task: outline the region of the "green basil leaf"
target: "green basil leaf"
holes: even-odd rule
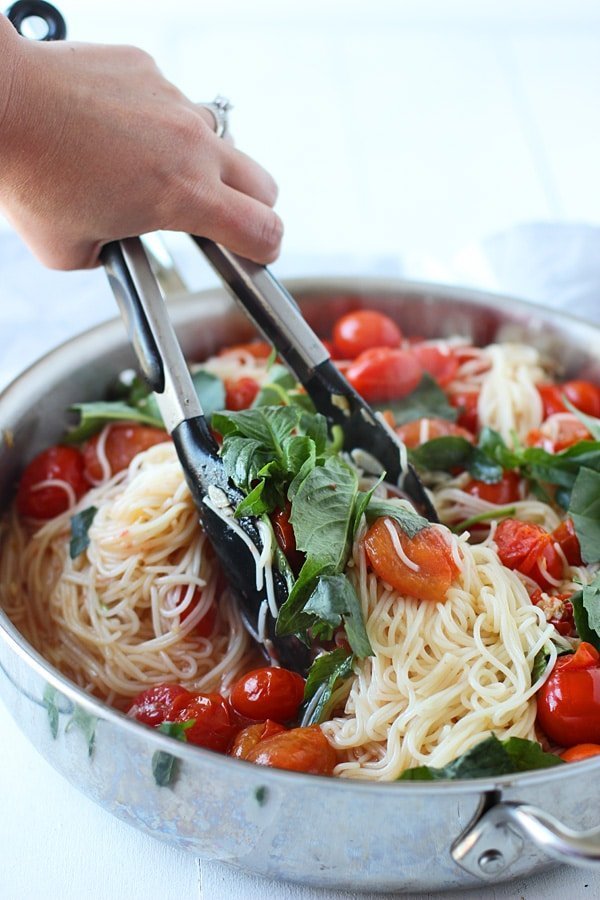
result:
[[[321,577],[309,598],[304,608],[304,614],[312,614],[335,629],[343,622],[348,640],[353,651],[359,659],[374,654],[366,632],[359,599],[353,585],[345,575],[340,574]]]
[[[253,408],[264,406],[287,405],[291,404],[289,392],[295,390],[297,385],[294,377],[283,365],[275,363],[269,368],[269,382],[264,385],[258,393],[252,405]]]
[[[213,415],[212,420],[213,427],[223,435],[235,434],[245,438],[249,438],[267,448],[279,451],[281,443],[298,425],[300,418],[301,412],[297,407],[287,406],[265,406],[238,411],[222,411]]]
[[[217,410],[223,409],[225,405],[226,392],[223,380],[218,376],[203,369],[198,369],[192,373],[192,380],[199,400],[202,406],[205,417],[209,420],[213,413]]]
[[[451,471],[457,468],[466,469],[473,451],[473,445],[463,437],[450,435],[432,439],[409,451],[410,458],[414,465],[423,470],[430,471]]]
[[[429,526],[428,520],[418,514],[414,511],[398,504],[392,500],[388,500],[377,497],[372,497],[366,508],[365,513],[368,522],[371,523],[377,519],[383,517],[389,517],[399,524],[403,531],[409,538],[413,538],[419,531]]]
[[[303,713],[301,719],[303,726],[318,724],[327,719],[330,709],[331,697],[343,681],[352,676],[354,657],[343,648],[339,648],[334,651],[321,655],[315,659],[309,671],[305,687]],[[316,702],[312,699],[316,697]]]
[[[417,387],[408,395],[400,400],[383,404],[378,404],[377,408],[391,410],[398,426],[421,418],[443,418],[454,423],[458,415],[458,410],[450,405],[446,395],[432,376],[426,373]]]
[[[132,407],[125,403],[116,401],[100,401],[88,403],[75,404],[68,408],[80,415],[79,424],[68,432],[64,439],[70,443],[78,443],[88,438],[97,432],[106,424],[116,421],[129,421],[160,428],[164,427],[161,417],[157,419],[152,413],[147,413],[140,409]]]
[[[271,511],[271,506],[263,496],[266,484],[263,478],[239,504],[235,511],[235,518],[254,515],[259,517],[266,513]]]
[[[91,506],[78,513],[70,519],[71,527],[71,535],[69,547],[70,555],[70,559],[76,559],[90,544],[89,529],[97,511],[96,506]]]
[[[582,558],[588,564],[600,561],[600,473],[587,468],[581,468],[578,473],[572,489],[568,512],[572,519],[581,549]]]
[[[592,644],[600,652],[600,623],[598,619],[598,607],[600,603],[600,573],[598,573],[592,582],[573,595],[570,600],[573,607],[574,622],[580,639]]]

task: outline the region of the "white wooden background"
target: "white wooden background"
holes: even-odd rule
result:
[[[597,115],[600,86],[600,5],[594,0],[487,0],[370,0],[309,0],[293,5],[270,0],[222,0],[217,5],[189,0],[167,5],[111,0],[95,3],[66,0],[60,4],[75,39],[137,43],[153,53],[168,76],[197,100],[222,92],[236,103],[234,130],[239,144],[274,172],[281,189],[279,209],[286,223],[286,240],[278,271],[284,275],[355,272],[417,275],[518,288],[557,303],[581,273],[581,236],[560,273],[553,271],[562,249],[572,247],[550,223],[600,225],[600,128]],[[37,756],[0,704],[0,897],[10,900],[106,900],[167,900],[171,898],[324,900],[329,895],[292,886],[276,885],[179,854],[113,819],[72,789]],[[45,273],[29,258],[14,235],[0,222],[0,386],[50,346],[113,313],[113,304],[100,273]],[[504,888],[477,891],[480,898],[579,898],[600,896],[600,879],[588,871],[561,871]],[[508,231],[510,251],[495,269],[480,252],[484,239]],[[532,246],[547,261],[537,280],[513,272],[530,259]],[[188,278],[193,287],[213,283],[203,268],[188,261]],[[598,231],[585,231],[587,268],[599,267],[592,252]],[[550,269],[554,276],[540,289],[539,280]],[[525,223],[548,223],[534,233]],[[597,295],[588,291],[588,314]]]

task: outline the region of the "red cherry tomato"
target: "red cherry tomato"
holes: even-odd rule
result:
[[[328,742],[318,725],[301,728],[297,728],[277,734],[258,742],[254,748],[245,756],[247,760],[256,764],[320,775],[331,775],[337,761],[336,752]]]
[[[387,519],[395,530],[399,541],[407,557],[418,566],[417,572],[409,567],[397,553],[383,517],[375,521],[365,536],[365,548],[371,567],[378,577],[394,587],[399,593],[422,600],[443,601],[458,571],[449,546],[439,529],[431,527],[424,528],[411,539],[393,520]]]
[[[333,339],[338,354],[341,358],[352,359],[367,350],[375,348],[398,348],[402,341],[402,333],[394,321],[382,313],[372,310],[361,310],[346,314],[336,322],[333,331]]]
[[[226,408],[229,410],[238,411],[249,408],[260,390],[258,383],[253,379],[249,377],[243,377],[236,380],[226,382]]]
[[[255,723],[241,730],[236,736],[232,746],[229,751],[229,755],[242,759],[246,759],[249,752],[261,741],[286,730],[282,725],[271,720],[266,720],[265,722]]]
[[[572,519],[567,518],[552,532],[552,536],[561,548],[569,565],[578,566],[582,565],[581,550],[579,542]]]
[[[223,348],[219,353],[220,356],[236,352],[247,353],[258,359],[268,359],[272,351],[271,345],[265,342],[256,340],[258,341],[245,342]]]
[[[542,399],[544,410],[544,418],[558,412],[566,412],[567,408],[562,400],[564,395],[571,404],[584,413],[594,417],[600,417],[600,388],[591,382],[580,380],[572,380],[562,384],[538,385],[538,391]]]
[[[449,403],[460,411],[456,423],[476,435],[479,429],[478,408],[479,393],[477,390],[457,391],[449,394]]]
[[[501,562],[507,567],[530,577],[542,588],[552,587],[554,583],[546,577],[546,573],[554,579],[559,580],[563,574],[563,560],[554,545],[555,541],[554,537],[539,525],[520,521],[515,519],[507,518],[498,524],[494,537]]]
[[[304,680],[299,674],[283,668],[266,667],[251,671],[237,681],[232,688],[229,700],[234,710],[241,715],[254,720],[272,719],[278,722],[285,722],[295,719],[304,695]]]
[[[411,421],[396,428],[396,432],[408,448],[414,448],[422,444],[421,435],[427,441],[446,436],[454,436],[463,437],[471,443],[475,441],[474,435],[461,426],[442,418],[426,418]]]
[[[411,393],[418,385],[422,377],[423,371],[416,357],[408,350],[382,348],[364,351],[348,368],[346,375],[353,387],[369,402],[384,402],[399,399]]]
[[[195,625],[191,633],[204,638],[208,638],[213,633],[217,615],[217,609],[215,603],[211,602],[201,619]],[[195,588],[193,596],[191,601],[187,607],[181,614],[180,621],[185,622],[197,607],[202,599],[202,592],[200,588]],[[178,605],[182,601],[187,589],[186,585],[177,588],[176,600],[175,605]]]
[[[175,720],[179,722],[187,722],[194,719],[194,723],[185,733],[187,742],[222,753],[226,752],[234,736],[237,726],[232,720],[227,702],[220,694],[196,694],[184,705],[179,707]]]
[[[411,351],[416,357],[421,365],[422,369],[434,378],[441,387],[445,387],[452,381],[455,376],[459,366],[459,361],[454,353],[450,351],[446,352],[435,346],[426,343],[412,345]]]
[[[600,743],[600,655],[592,645],[582,642],[574,655],[559,657],[551,674],[537,694],[537,716],[540,727],[549,738],[562,746],[569,747],[584,743]]]
[[[535,429],[529,432],[525,441],[528,446],[540,447],[551,453],[557,453],[581,441],[591,440],[592,436],[584,424],[574,416],[563,414],[558,418],[549,417],[543,424],[541,429]]]
[[[104,450],[112,475],[126,469],[137,454],[148,449],[153,446],[170,440],[166,431],[153,427],[129,423],[118,423],[110,427],[105,439]],[[96,434],[83,445],[83,454],[85,462],[85,474],[90,482],[97,483],[103,480],[103,472],[97,450],[100,434]]]
[[[600,744],[590,743],[581,743],[583,744],[578,744],[561,753],[560,756],[563,760],[570,763],[584,760],[600,754]]]
[[[284,508],[274,511],[271,515],[271,520],[276,538],[279,545],[283,551],[291,567],[295,574],[299,572],[305,560],[305,555],[297,550],[294,531],[289,519],[291,511],[291,503],[287,502]]]
[[[128,714],[144,724],[155,726],[171,719],[175,714],[173,710],[176,701],[183,705],[192,700],[194,695],[180,684],[163,683],[147,689],[136,696],[128,710]]]
[[[520,488],[521,484],[521,479],[516,471],[504,471],[501,481],[493,484],[489,484],[475,479],[469,481],[463,489],[464,492],[496,505],[505,505],[519,501],[521,498]]]
[[[77,500],[90,488],[84,472],[84,458],[78,449],[69,446],[57,445],[46,450],[36,456],[26,467],[20,480],[16,498],[17,508],[20,515],[39,519],[50,519],[69,509],[69,494],[59,485],[50,485],[46,487],[37,487],[44,482],[53,480],[65,482],[73,491]]]

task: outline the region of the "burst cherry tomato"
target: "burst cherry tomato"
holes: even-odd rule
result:
[[[478,408],[479,392],[476,390],[450,392],[449,399],[450,404],[459,410],[459,414],[457,420],[458,424],[472,433],[476,435],[479,429]]]
[[[463,437],[471,443],[475,441],[474,435],[461,426],[442,418],[422,418],[406,423],[395,429],[397,433],[405,445],[409,448],[415,448],[424,442],[446,436],[454,436]]]
[[[294,531],[289,519],[291,511],[291,503],[287,502],[284,508],[274,511],[271,515],[271,520],[276,538],[279,545],[283,551],[294,573],[298,574],[302,566],[305,559],[304,554],[297,550]]]
[[[229,410],[238,411],[249,408],[260,390],[258,383],[253,379],[249,377],[242,377],[236,380],[226,382],[226,408]]]
[[[217,615],[217,609],[215,603],[211,602],[201,619],[195,625],[191,633],[204,638],[208,638],[213,633]],[[185,622],[197,607],[202,600],[202,590],[196,587],[191,601],[187,607],[181,614],[180,621]],[[187,590],[185,586],[177,588],[176,605],[181,602]]]
[[[333,339],[337,352],[341,358],[352,359],[367,350],[375,348],[398,348],[402,341],[402,333],[394,321],[382,313],[372,310],[361,310],[346,314],[336,322],[333,331]]]
[[[552,740],[565,747],[572,747],[578,744],[600,742],[600,655],[592,645],[582,642],[575,654],[558,658],[551,675],[537,693],[537,709],[538,723],[545,734]]]
[[[498,505],[505,505],[519,501],[521,498],[520,490],[521,480],[517,472],[513,471],[504,471],[501,481],[493,484],[489,484],[475,479],[469,481],[463,489],[466,493],[491,503]]]
[[[393,520],[380,518],[375,521],[365,536],[365,549],[372,568],[378,577],[393,586],[399,593],[422,600],[443,601],[458,571],[449,546],[443,535],[436,527],[425,527],[411,539]],[[408,559],[419,567],[416,571],[409,567],[397,553],[391,536],[385,522],[389,521],[396,532],[401,546]]]
[[[246,759],[251,750],[261,741],[286,730],[282,725],[271,720],[267,720],[264,722],[253,724],[241,730],[236,736],[232,746],[229,751],[229,755],[242,759]]]
[[[229,700],[234,710],[241,715],[254,720],[272,719],[278,722],[286,722],[296,718],[304,693],[304,680],[299,674],[283,668],[266,667],[251,671],[238,680],[232,688]]]
[[[234,736],[237,726],[232,720],[227,702],[220,694],[195,694],[188,703],[179,706],[175,721],[184,722],[194,720],[194,724],[185,732],[187,742],[222,753],[226,752]]]
[[[74,447],[58,445],[45,450],[38,455],[28,464],[20,480],[16,498],[17,508],[20,515],[39,519],[50,519],[67,510],[70,504],[68,492],[59,485],[38,486],[47,481],[65,482],[73,491],[76,499],[82,496],[89,487],[84,471],[84,460],[82,454]]]
[[[236,352],[247,353],[258,359],[268,359],[272,351],[272,346],[265,342],[257,340],[226,347],[221,350],[219,354],[221,356]]]
[[[554,583],[551,579],[560,580],[563,574],[563,561],[554,544],[556,539],[539,525],[508,518],[499,523],[495,533],[495,540],[501,562],[507,567],[530,577],[542,588],[551,587]]]
[[[525,441],[528,446],[540,447],[551,453],[557,453],[581,441],[592,439],[592,435],[583,423],[578,420],[574,415],[567,415],[563,413],[556,417],[552,416],[543,423],[542,429],[535,429],[529,432]]]
[[[155,445],[169,440],[169,436],[164,430],[148,426],[128,423],[120,423],[110,426],[105,441],[104,450],[112,475],[126,469],[137,454]],[[83,451],[85,466],[85,474],[91,483],[97,483],[103,480],[103,472],[97,450],[100,434],[97,434],[84,444]]]
[[[554,540],[558,543],[562,550],[568,563],[574,566],[578,566],[582,565],[581,550],[572,519],[566,518],[552,533]]]
[[[194,695],[180,684],[164,683],[149,688],[137,695],[132,702],[128,714],[144,724],[155,726],[171,719],[175,715],[174,708],[176,701],[183,705],[192,700]]]
[[[353,387],[369,402],[383,402],[400,399],[413,391],[419,385],[423,372],[421,365],[413,354],[407,350],[387,348],[365,350],[348,368],[346,375]]]
[[[582,743],[570,748],[559,755],[565,762],[575,762],[590,758],[594,756],[600,755],[600,744],[590,743]]]
[[[566,412],[567,408],[562,400],[564,395],[571,404],[584,413],[596,417],[600,417],[600,388],[591,382],[580,380],[572,380],[562,384],[538,385],[538,391],[542,399],[544,410],[544,418],[558,412]]]
[[[411,351],[421,365],[423,370],[433,377],[441,387],[445,387],[452,381],[455,376],[459,366],[459,362],[455,354],[451,351],[445,352],[438,347],[425,343],[412,345]]]
[[[301,728],[297,728],[277,734],[258,742],[248,753],[244,758],[256,764],[320,775],[331,775],[337,761],[335,750],[328,742],[318,725]]]

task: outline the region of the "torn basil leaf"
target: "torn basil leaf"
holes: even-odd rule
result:
[[[76,559],[90,544],[89,529],[97,511],[97,507],[91,506],[78,513],[70,519],[71,527],[71,535],[69,547],[70,555],[70,559]]]
[[[576,477],[571,494],[568,510],[569,515],[572,519],[581,550],[582,558],[586,564],[600,562],[600,472],[585,468],[581,468]]]
[[[376,497],[372,497],[366,507],[365,512],[366,517],[369,524],[382,517],[388,517],[393,519],[401,528],[409,538],[413,538],[421,530],[429,526],[428,520],[418,514],[413,510],[393,502],[393,501]]]
[[[315,659],[309,671],[305,686],[303,712],[301,719],[303,726],[318,724],[327,719],[330,711],[330,704],[333,693],[347,678],[351,677],[354,660],[354,656],[343,648],[339,648],[334,651],[323,654]],[[310,703],[316,697],[316,702]]]
[[[592,582],[573,595],[570,600],[573,607],[574,622],[580,639],[592,644],[600,652],[600,573],[597,573]]]
[[[561,765],[564,761],[560,757],[544,752],[537,742],[514,737],[501,742],[495,735],[491,735],[480,743],[445,766],[440,768],[421,766],[408,769],[397,780],[415,781],[453,780],[492,777]]]
[[[409,451],[410,459],[417,468],[428,471],[442,471],[451,472],[457,469],[466,469],[474,479],[490,484],[497,483],[502,479],[503,471],[502,465],[486,454],[481,447],[475,446],[463,437],[452,435],[435,438]]]
[[[421,418],[441,418],[454,422],[458,415],[458,410],[450,405],[446,395],[432,376],[426,373],[422,378],[418,386],[407,396],[397,401],[380,404],[375,408],[391,411],[398,426]]]
[[[353,585],[344,574],[340,574],[321,577],[303,609],[305,614],[314,614],[317,618],[333,628],[339,627],[343,622],[348,641],[353,651],[358,658],[363,658],[374,654],[366,631],[359,599]]]

